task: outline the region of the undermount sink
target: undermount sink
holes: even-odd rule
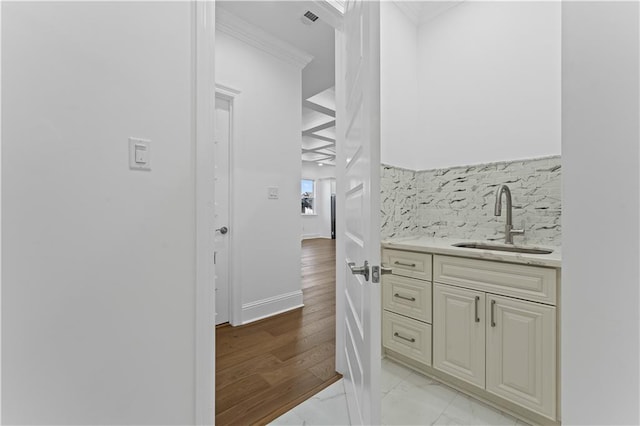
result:
[[[519,253],[534,254],[550,254],[554,250],[548,249],[520,246],[501,244],[474,242],[464,243],[457,243],[452,245],[456,247],[476,249],[485,250],[491,250],[511,252]]]

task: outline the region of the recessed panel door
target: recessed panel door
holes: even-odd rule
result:
[[[379,10],[379,2],[347,1],[343,30],[336,32],[336,49],[337,151],[337,294],[337,351],[337,364],[344,377],[352,425],[380,424],[381,296],[380,283],[374,283],[373,266],[380,266],[380,191],[379,187],[380,147]]]
[[[229,100],[216,96],[216,105],[215,109],[216,119],[216,124],[214,144],[215,190],[214,226],[215,226],[214,236],[215,264],[216,317],[215,321],[216,325],[224,323],[229,321],[229,244],[230,235],[229,222],[230,200],[230,155],[231,104]]]

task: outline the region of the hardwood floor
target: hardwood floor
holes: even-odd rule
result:
[[[340,375],[335,372],[335,240],[321,239],[303,240],[301,270],[304,307],[296,310],[240,327],[223,326],[216,328],[216,425],[239,425],[266,424],[339,379]]]

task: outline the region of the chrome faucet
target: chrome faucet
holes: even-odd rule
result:
[[[506,207],[507,213],[506,217],[505,234],[505,244],[513,244],[513,235],[524,235],[524,229],[517,230],[513,229],[512,218],[512,199],[510,190],[508,186],[503,184],[496,191],[496,195],[495,210],[494,212],[495,216],[501,216],[502,204],[502,194],[504,193],[506,196]]]

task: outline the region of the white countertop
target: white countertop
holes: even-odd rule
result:
[[[505,245],[499,242],[445,238],[421,237],[405,237],[403,238],[392,238],[382,241],[382,246],[388,248],[457,256],[464,257],[499,261],[548,267],[561,268],[561,247],[557,247],[537,245],[526,245],[526,247],[537,248],[541,248],[553,250],[552,254],[530,254],[481,249],[456,247],[452,244],[475,242],[497,244]],[[516,242],[515,246],[520,246]]]

